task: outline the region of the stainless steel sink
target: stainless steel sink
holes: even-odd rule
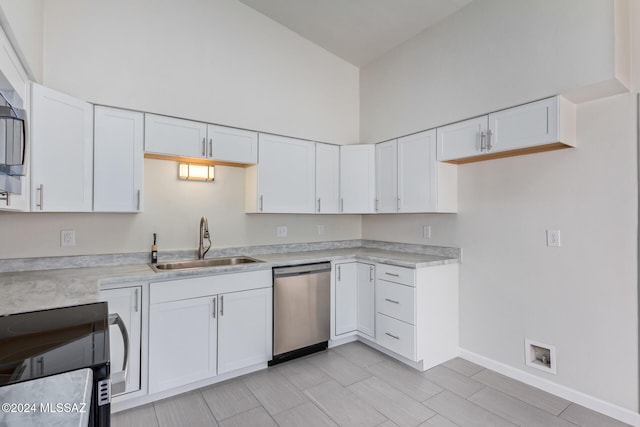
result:
[[[176,270],[200,268],[235,265],[253,263],[257,263],[264,262],[253,258],[245,256],[239,256],[235,257],[213,258],[207,259],[203,259],[184,261],[167,262],[149,265],[156,271],[163,271]]]

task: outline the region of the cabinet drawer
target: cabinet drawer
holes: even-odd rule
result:
[[[415,326],[406,323],[389,317],[379,313],[376,313],[376,327],[377,343],[382,346],[398,354],[411,360],[415,360]]]
[[[385,264],[376,264],[376,277],[388,281],[398,283],[410,286],[415,286],[415,269],[408,268]]]
[[[384,314],[411,324],[415,324],[415,315],[414,292],[415,288],[403,285],[393,283],[382,280],[376,281],[376,308],[377,312]]]

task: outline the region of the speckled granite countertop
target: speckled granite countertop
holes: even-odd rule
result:
[[[368,247],[354,246],[363,241],[348,241],[355,243],[346,248],[344,244],[306,244],[254,247],[212,251],[212,257],[235,255],[242,253],[263,261],[262,263],[170,271],[156,273],[147,264],[141,263],[121,265],[97,266],[90,266],[78,268],[64,268],[51,263],[44,264],[52,269],[45,270],[10,272],[0,274],[0,315],[95,302],[99,297],[100,285],[128,282],[150,282],[181,278],[269,269],[273,267],[309,263],[353,259],[363,261],[384,263],[413,268],[418,268],[459,262],[460,254],[459,249],[364,241]],[[68,265],[78,266],[78,261],[75,257]],[[82,264],[91,265],[87,257],[83,257]],[[181,257],[179,254],[168,258],[172,260]],[[161,261],[169,260],[161,256]],[[33,264],[43,263],[37,260]]]

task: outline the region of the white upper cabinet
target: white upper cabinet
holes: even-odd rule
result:
[[[428,212],[457,212],[457,165],[438,162],[436,158],[437,145],[436,140],[436,130],[434,129],[398,139],[398,211],[405,213]]]
[[[146,113],[145,118],[145,152],[151,155],[203,159],[225,163],[252,164],[257,163],[257,145],[258,137],[256,132],[170,117]]]
[[[312,213],[316,212],[315,189],[315,143],[308,141],[266,134],[259,134],[259,165],[247,168],[245,180],[246,188],[246,212],[283,213]]]
[[[438,160],[459,164],[489,159],[554,150],[568,147],[575,146],[575,105],[560,97],[550,98],[503,110],[488,115],[437,128],[438,150]]]
[[[91,104],[34,83],[32,87],[31,118],[31,194],[33,211],[83,212],[92,211],[93,170],[93,108]]]
[[[209,156],[212,160],[222,162],[246,164],[256,164],[258,153],[258,134],[255,132],[239,129],[213,125],[207,125],[207,132]]]
[[[455,165],[438,162],[436,158],[436,130],[430,130],[376,145],[376,213],[384,213],[457,212],[457,169]]]
[[[346,213],[373,213],[375,210],[375,199],[376,195],[375,188],[375,145],[368,145],[361,144],[357,145],[346,145],[340,147],[340,181],[341,203],[341,212]]]
[[[338,213],[340,208],[340,146],[321,143],[316,143],[316,213]]]
[[[486,133],[488,125],[487,116],[483,116],[437,128],[438,153],[437,154],[439,161],[445,161],[473,156],[477,156],[484,151]]]
[[[164,116],[156,115],[146,113],[145,118],[145,152],[155,154],[174,156],[197,158],[206,158],[209,150],[207,139],[207,125],[204,123]]]
[[[375,149],[376,165],[375,169],[376,173],[376,192],[375,211],[378,213],[393,213],[397,212],[399,207],[398,202],[398,145],[396,140],[376,144]]]
[[[100,106],[95,106],[94,129],[94,211],[109,212],[138,212],[142,210],[143,171],[143,134],[144,118],[143,113]]]

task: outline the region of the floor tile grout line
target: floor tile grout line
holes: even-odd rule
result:
[[[519,397],[512,394],[506,391],[499,389],[479,380],[475,380],[482,384],[486,387],[491,388],[491,389],[504,394],[512,398],[542,411],[553,416],[560,418],[560,415],[566,411],[574,402],[569,401],[558,396],[552,394],[545,391],[523,383],[522,384],[526,385],[536,390],[545,392],[556,398],[564,400],[568,402],[568,403],[558,414],[554,414],[554,413],[533,404],[524,400]],[[510,380],[512,379],[506,377]]]
[[[218,420],[209,404],[202,391],[205,388],[199,388],[201,389],[197,389],[197,391],[203,401],[204,401],[205,405],[211,414],[217,425],[219,425],[220,421],[221,420]],[[221,384],[225,383],[224,382],[224,381],[220,383]]]

